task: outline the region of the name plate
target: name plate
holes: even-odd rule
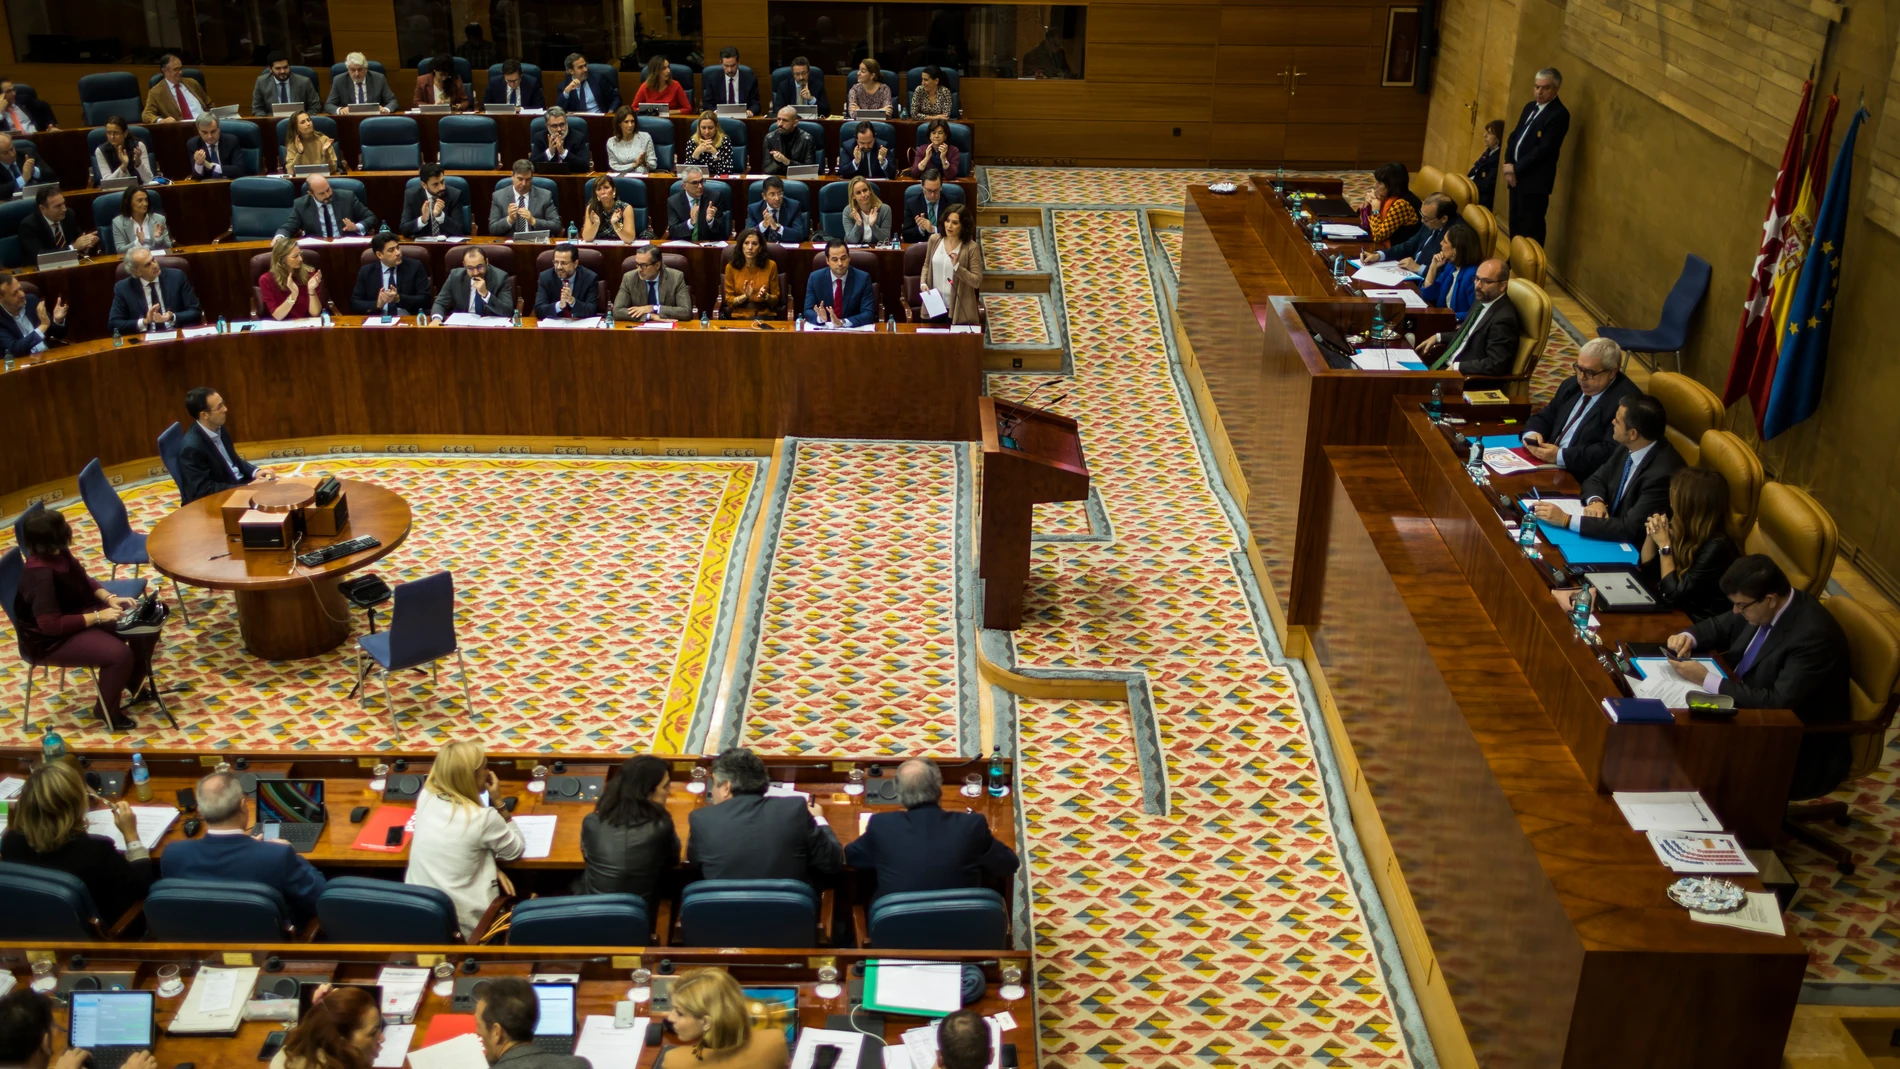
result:
[[[79,262],[79,256],[77,252],[71,249],[43,253],[38,256],[35,266],[40,270],[44,270],[72,266]]]
[[[716,118],[743,118],[748,116],[747,105],[740,103],[735,104],[720,104],[715,107]]]
[[[449,114],[452,110],[452,104],[423,104],[417,110],[422,114]]]
[[[273,117],[286,117],[294,115],[305,109],[301,102],[280,103],[274,102],[271,105],[271,113]]]
[[[381,114],[381,105],[377,103],[349,103],[343,109],[345,114],[364,115],[370,115]]]
[[[551,231],[547,230],[531,230],[529,231],[520,231],[515,234],[512,240],[525,243],[549,243]]]
[[[503,103],[484,103],[484,112],[488,114],[511,115],[519,113],[521,109],[518,105]]]
[[[319,174],[327,175],[330,170],[330,165],[326,163],[318,163],[316,164],[298,164],[293,167],[292,172],[293,176],[303,176]]]
[[[125,190],[138,186],[141,182],[140,178],[133,176],[101,179],[97,185],[98,189],[109,191]]]

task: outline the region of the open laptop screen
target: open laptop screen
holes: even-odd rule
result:
[[[74,1048],[89,1049],[101,1047],[149,1047],[153,1037],[154,994],[149,991],[75,991],[70,993],[69,1045]]]
[[[258,823],[294,824],[299,823],[322,823],[324,819],[324,780],[285,779],[281,780],[259,780],[256,797]]]
[[[575,1027],[575,985],[567,983],[535,983],[533,987],[538,1002],[539,1014],[535,1030],[535,1035],[551,1035],[560,1036],[573,1035]]]

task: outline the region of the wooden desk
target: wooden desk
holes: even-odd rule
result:
[[[981,334],[923,334],[906,325],[896,334],[808,334],[743,325],[681,323],[666,332],[628,328],[575,335],[565,331],[358,327],[358,317],[340,317],[337,327],[260,335],[236,334],[114,347],[107,341],[66,347],[0,376],[0,400],[14,416],[0,427],[0,454],[8,458],[0,494],[71,476],[96,456],[105,467],[155,456],[157,434],[182,416],[182,398],[192,387],[212,383],[232,402],[234,435],[242,442],[342,435],[485,435],[775,439],[783,436],[966,441],[978,438],[977,402],[982,390]],[[79,418],[86,413],[113,413],[111,420]]]
[[[724,968],[746,987],[796,987],[800,1028],[825,1027],[827,1016],[848,1014],[862,991],[855,967],[880,956],[877,952],[828,949],[646,948],[603,957],[600,947],[392,947],[318,944],[277,946],[249,951],[251,961],[262,967],[273,954],[282,964],[282,975],[324,973],[344,983],[372,983],[385,965],[431,965],[440,960],[478,964],[481,978],[526,977],[539,970],[580,973],[576,1014],[612,1016],[615,1002],[627,997],[632,969],[646,967],[662,980],[705,967]],[[28,944],[5,948],[0,957],[23,989],[32,980],[26,958],[49,955],[60,963],[59,973],[83,971],[68,968],[75,952],[87,955],[86,971],[128,971],[138,988],[156,988],[156,970],[164,964],[179,964],[188,983],[200,965],[232,951],[229,947],[141,942],[118,944]],[[989,982],[983,997],[969,1007],[985,1015],[1008,1011],[1018,1024],[1003,1036],[1025,1069],[1039,1066],[1033,988],[1012,1000],[1001,997],[1006,977],[1028,974],[1028,952],[997,952],[905,952],[905,958],[979,965]],[[168,1036],[162,1032],[184,1001],[182,996],[156,999],[160,1036],[152,1051],[162,1067],[191,1062],[202,1069],[255,1069],[264,1037],[284,1024],[261,1021],[243,1023],[234,1037]],[[419,1047],[434,1014],[451,1012],[450,999],[425,990],[417,1010],[415,1047]],[[883,1039],[900,1045],[902,1032],[930,1023],[925,1017],[884,1014]],[[820,964],[838,968],[843,993],[825,1000],[816,993]],[[645,1001],[636,1007],[638,1029],[662,1017]],[[657,1062],[661,1047],[644,1047],[634,1065],[643,1069]],[[58,1008],[55,1033],[66,1035],[65,1010]],[[867,1013],[858,1013],[858,1024],[867,1024]]]
[[[182,584],[234,591],[241,633],[248,653],[269,660],[292,660],[318,656],[342,644],[350,634],[350,607],[337,585],[347,573],[376,563],[403,542],[411,529],[411,509],[399,494],[358,480],[341,480],[348,511],[347,526],[333,536],[314,537],[301,544],[302,552],[364,536],[377,538],[381,545],[310,568],[296,564],[288,548],[249,550],[227,535],[222,512],[227,501],[248,501],[253,487],[239,487],[202,498],[165,515],[150,531],[147,548],[154,569]],[[274,485],[314,484],[317,479],[286,480]]]
[[[1495,615],[1485,583],[1467,579],[1459,543],[1483,537],[1479,524],[1445,515],[1433,486],[1418,494],[1394,447],[1327,447],[1330,511],[1308,663],[1322,680],[1346,737],[1343,774],[1369,792],[1398,871],[1386,875],[1408,893],[1431,958],[1415,976],[1440,974],[1479,1064],[1596,1069],[1607,1067],[1777,1067],[1806,965],[1806,951],[1792,934],[1777,938],[1697,923],[1664,896],[1673,878],[1584,768],[1544,701],[1572,699],[1541,686],[1549,669],[1542,657],[1522,662],[1513,649],[1530,608],[1513,617]]]

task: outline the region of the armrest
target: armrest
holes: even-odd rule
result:
[[[143,909],[142,901],[130,907],[111,927],[104,929],[103,938],[107,941],[115,941],[122,935],[141,917]]]
[[[233,235],[233,231],[228,229],[215,236],[212,240],[212,244],[220,244],[230,240]]]
[[[832,889],[827,889],[821,892],[819,903],[819,929],[823,942],[819,945],[828,946],[832,945],[833,921],[833,912],[835,907],[836,891]]]
[[[856,947],[867,947],[871,945],[868,933],[868,921],[865,907],[860,903],[854,903],[851,910]]]
[[[479,945],[496,934],[497,921],[503,911],[512,907],[517,899],[512,895],[505,893],[498,895],[489,903],[473,929],[475,936],[469,945]],[[499,929],[505,932],[507,925],[503,924]]]
[[[316,942],[321,931],[320,920],[314,915],[302,930],[294,936],[294,941],[304,943],[312,943]]]
[[[1803,725],[1803,736],[1816,735],[1834,735],[1855,736],[1878,733],[1883,734],[1891,727],[1892,713],[1890,709],[1887,715],[1869,720],[1849,721],[1807,725]]]
[[[664,899],[658,905],[654,925],[654,933],[658,946],[669,946],[672,926],[674,920],[673,911],[673,905],[671,899]]]

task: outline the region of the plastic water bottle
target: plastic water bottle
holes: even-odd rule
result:
[[[1003,761],[999,747],[993,749],[988,770],[988,794],[993,797],[1003,797],[1007,795],[1009,788],[1005,777]]]
[[[709,329],[711,318],[709,309],[699,311],[699,320],[701,329]]]
[[[1537,560],[1541,555],[1536,544],[1536,520],[1527,513],[1519,519],[1518,536],[1517,540],[1520,547],[1527,557]]]
[[[426,311],[418,311],[415,322],[416,327],[423,327],[427,325],[428,319]]]
[[[50,764],[67,759],[69,755],[63,738],[56,732],[49,729],[44,732],[42,744],[43,763]]]
[[[123,339],[121,331],[115,327],[112,333],[112,344],[114,348],[123,347]]]
[[[578,239],[579,233],[577,225],[571,221],[566,233],[567,240],[571,242]]]
[[[386,234],[391,232],[386,219],[384,220],[379,228],[379,234]]]
[[[1478,438],[1471,438],[1469,442],[1469,447],[1466,468],[1468,474],[1475,483],[1482,484],[1485,480],[1485,470],[1482,458],[1482,446]]]
[[[1286,173],[1283,161],[1276,171],[1273,187],[1274,192],[1278,195],[1284,195]]]
[[[153,791],[149,783],[150,771],[144,760],[143,755],[135,752],[132,757],[131,778],[133,782],[136,797],[141,801],[148,801],[152,799]]]
[[[1442,382],[1435,382],[1432,388],[1427,410],[1428,416],[1434,423],[1444,418],[1444,402]]]
[[[320,311],[320,325],[324,328],[328,328],[332,326],[332,321],[331,312],[327,306]]]
[[[887,313],[886,328],[889,333],[897,333],[897,323],[894,316]]]
[[[383,305],[381,312],[381,322],[386,325],[390,324],[393,319],[393,314],[388,305]]]
[[[519,308],[516,308],[512,313],[510,322],[512,327],[520,327],[522,324],[522,316]]]
[[[1594,590],[1586,581],[1572,598],[1570,615],[1574,627],[1580,636],[1587,637],[1592,607]]]
[[[611,307],[603,310],[599,317],[600,323],[599,322],[600,329],[604,329],[609,330],[613,329],[613,313]]]
[[[10,351],[5,355],[4,362],[4,371],[10,372],[14,369],[16,361],[14,356]]]
[[[220,315],[216,322],[216,334],[223,335],[229,333],[229,326],[226,316]]]

